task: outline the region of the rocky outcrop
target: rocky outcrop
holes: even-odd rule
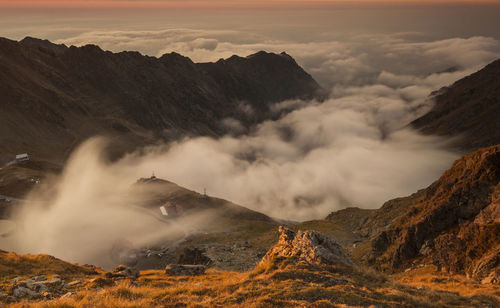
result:
[[[449,87],[441,89],[434,97],[435,105],[428,113],[412,122],[411,125],[424,133],[429,134],[460,137],[455,144],[461,149],[470,152],[480,148],[500,144],[500,122],[498,118],[500,110],[500,60],[496,60],[481,70],[456,82]]]
[[[91,136],[98,134],[119,137],[116,147],[125,148],[130,145],[143,145],[161,138],[171,140],[187,135],[205,135],[218,136],[231,131],[220,121],[226,118],[235,119],[247,127],[276,115],[269,109],[273,103],[296,98],[311,99],[317,97],[322,90],[312,77],[301,68],[289,55],[260,52],[247,57],[236,56],[213,63],[194,63],[188,58],[175,53],[167,54],[159,58],[144,56],[136,52],[111,53],[91,44],[81,47],[58,45],[32,38],[27,38],[19,42],[0,38],[0,131],[5,132],[0,139],[0,162],[11,159],[12,154],[28,152],[35,157],[51,161],[63,157],[77,144]]]
[[[430,257],[433,263],[443,270],[454,272],[466,273],[475,279],[481,280],[498,269],[498,256],[500,244],[500,225],[498,216],[500,204],[500,145],[479,150],[456,161],[451,168],[443,174],[441,178],[426,189],[423,199],[417,204],[409,208],[406,213],[400,216],[372,241],[373,257],[372,262],[381,266],[388,263],[391,270],[403,269],[411,259],[424,256]]]
[[[295,232],[285,227],[279,226],[279,239],[277,244],[271,247],[260,263],[262,265],[273,263],[287,261],[285,262],[302,263],[316,265],[330,265],[341,264],[349,266],[355,266],[354,264],[344,251],[341,245],[332,239],[316,231],[301,231]]]

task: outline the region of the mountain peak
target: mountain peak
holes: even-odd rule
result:
[[[40,47],[54,51],[59,51],[64,50],[68,48],[65,44],[55,44],[50,41],[45,39],[45,40],[28,36],[18,42],[21,44],[25,46],[36,47]]]
[[[314,99],[321,88],[314,79],[299,66],[278,55],[264,52],[253,58],[234,57],[214,63],[195,63],[188,58],[176,53],[165,54],[159,58],[144,56],[137,52],[127,52],[115,53],[102,50],[99,46],[90,44],[81,47],[58,45],[45,40],[28,37],[19,42],[6,40],[0,41],[0,85],[2,115],[16,116],[16,122],[0,117],[0,131],[13,132],[8,145],[0,145],[10,149],[0,160],[6,160],[17,152],[29,152],[44,160],[56,160],[69,151],[71,146],[95,134],[120,135],[125,138],[124,144],[142,144],[148,140],[166,138],[170,140],[182,135],[203,135],[218,136],[227,133],[227,128],[221,124],[221,120],[228,117],[234,118],[248,128],[273,116],[269,108],[274,103],[295,98]],[[251,116],[236,107],[242,100],[254,111]],[[23,135],[14,135],[20,132],[18,125],[23,125]]]

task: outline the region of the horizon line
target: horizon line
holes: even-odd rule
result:
[[[229,8],[261,8],[272,7],[281,8],[304,7],[319,7],[341,5],[422,5],[483,4],[500,4],[498,0],[422,0],[418,1],[414,0],[355,0],[351,1],[341,0],[315,0],[311,1],[303,0],[242,0],[238,1],[222,0],[159,0],[80,0],[73,1],[58,0],[0,0],[0,7],[7,8],[29,9],[58,8],[143,8]]]

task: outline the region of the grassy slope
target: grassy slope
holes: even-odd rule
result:
[[[385,276],[370,270],[335,267],[313,267],[308,265],[276,264],[264,264],[248,272],[240,273],[211,270],[204,276],[174,277],[165,275],[162,271],[143,271],[137,283],[124,280],[102,289],[92,289],[92,283],[85,283],[78,289],[72,289],[73,295],[67,298],[62,298],[49,301],[36,301],[13,304],[10,307],[163,307],[167,306],[178,307],[269,307],[273,306],[286,307],[302,306],[317,307],[332,307],[343,304],[350,306],[365,307],[373,304],[384,307],[390,306],[407,307],[448,307],[452,306],[473,307],[484,305],[491,307],[500,304],[498,295],[479,291],[473,295],[461,295],[452,290],[437,290],[424,287],[415,287],[396,282]]]
[[[7,252],[0,250],[0,283],[5,284],[11,279],[20,276],[35,276],[43,274],[56,274],[62,277],[67,277],[84,276],[92,274],[96,272],[94,268],[82,266],[66,262],[49,255],[21,255],[11,252]]]

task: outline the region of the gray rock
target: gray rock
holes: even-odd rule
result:
[[[31,280],[36,281],[42,281],[46,279],[46,275],[40,275],[38,276],[32,277]]]
[[[28,287],[33,290],[37,290],[44,289],[45,292],[49,288],[55,288],[59,287],[63,285],[63,281],[61,279],[57,278],[53,278],[53,279],[46,280],[34,282],[27,283]]]
[[[14,284],[16,284],[24,280],[24,278],[20,276],[19,276],[17,277],[16,277],[13,279],[12,280]]]
[[[13,296],[17,298],[30,297],[37,298],[35,297],[40,297],[42,296],[38,293],[27,288],[22,286],[17,286],[13,291]]]
[[[261,263],[266,263],[275,260],[293,259],[297,262],[306,262],[304,263],[323,265],[327,264],[329,265],[342,263],[346,265],[355,267],[355,265],[347,255],[341,245],[332,239],[316,231],[298,231],[297,233],[281,225],[279,229],[280,236],[278,243],[271,248],[263,258]]]
[[[128,267],[123,265],[120,265],[111,272],[106,273],[106,277],[109,278],[138,278],[140,275],[140,271],[135,268]]]
[[[190,265],[172,264],[168,264],[165,269],[165,273],[168,275],[175,276],[188,276],[201,275],[205,274],[206,266],[202,265]]]

